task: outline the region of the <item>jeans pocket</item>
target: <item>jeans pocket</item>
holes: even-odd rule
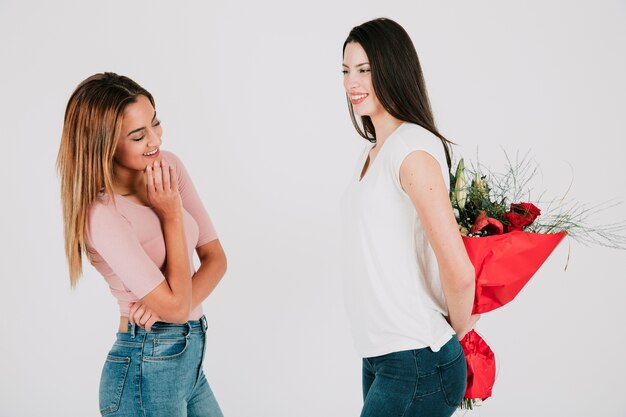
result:
[[[101,375],[99,390],[99,398],[100,412],[102,416],[115,412],[119,407],[121,398],[131,359],[128,357],[119,357],[108,355]]]
[[[458,406],[461,402],[464,396],[466,390],[467,374],[467,367],[463,350],[461,349],[458,356],[450,362],[437,367],[439,373],[442,391],[446,402],[449,406]]]
[[[172,336],[168,337],[159,337],[154,339],[151,344],[152,346],[151,352],[144,351],[144,361],[165,361],[177,358],[183,354],[186,350],[189,342],[188,337],[184,336]]]

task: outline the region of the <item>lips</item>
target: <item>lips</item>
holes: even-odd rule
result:
[[[143,156],[149,158],[156,158],[159,154],[160,153],[159,148],[155,148],[154,150],[144,153]]]
[[[353,105],[357,105],[361,103],[366,100],[369,95],[370,94],[364,93],[351,93],[350,92],[349,97],[350,100]]]

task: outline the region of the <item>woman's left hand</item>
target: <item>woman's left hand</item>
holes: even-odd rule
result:
[[[146,306],[140,301],[130,304],[129,319],[132,324],[137,324],[142,327],[147,331],[151,330],[152,325],[158,321],[162,321],[160,317],[154,312]]]

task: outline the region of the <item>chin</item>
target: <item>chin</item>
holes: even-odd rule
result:
[[[358,109],[353,106],[353,113],[357,116],[364,117],[362,116],[367,116],[366,112],[365,112],[360,109]]]
[[[362,117],[366,116],[370,116],[374,113],[372,109],[368,108],[366,107],[368,106],[362,106],[358,105],[360,106],[353,106],[353,111],[355,115]]]
[[[371,113],[369,112],[362,112],[354,111],[354,113],[355,115],[360,117],[371,116]]]

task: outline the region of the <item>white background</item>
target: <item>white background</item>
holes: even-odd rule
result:
[[[226,277],[204,305],[210,324],[210,343],[204,369],[227,417],[356,417],[360,409],[360,360],[353,350],[341,295],[338,250],[338,203],[363,144],[350,123],[340,73],[342,43],[352,27],[380,15],[395,19],[407,29],[418,49],[438,125],[444,134],[460,145],[454,151],[472,160],[478,152],[482,162],[496,169],[502,166],[502,148],[511,153],[530,150],[542,168],[539,187],[562,193],[573,177],[572,196],[582,201],[626,200],[624,181],[626,69],[626,3],[622,0],[570,1],[311,1],[183,2],[149,1],[0,1],[0,113],[1,166],[0,416],[97,416],[97,390],[101,366],[114,338],[118,308],[103,280],[88,264],[77,290],[71,292],[64,257],[58,181],[54,166],[67,99],[79,81],[96,72],[111,71],[130,76],[154,94],[164,127],[164,148],[176,152],[186,165],[216,225],[230,262]],[[566,239],[513,303],[483,317],[478,327],[497,353],[500,367],[493,398],[468,416],[626,416],[625,348],[626,287],[625,252],[581,245]],[[623,205],[599,220],[609,222],[626,218]]]

